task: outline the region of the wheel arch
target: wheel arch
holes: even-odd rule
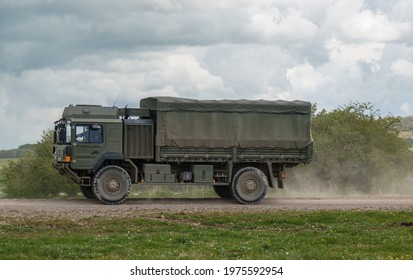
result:
[[[122,153],[104,153],[99,157],[93,165],[91,170],[93,174],[98,173],[96,172],[105,166],[110,165],[115,165],[122,166],[122,162],[124,159],[124,157]]]

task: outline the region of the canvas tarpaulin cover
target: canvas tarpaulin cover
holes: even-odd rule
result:
[[[140,107],[150,109],[156,122],[156,146],[221,148],[236,147],[245,148],[249,147],[295,149],[300,149],[308,146],[312,142],[311,131],[311,103],[303,101],[289,101],[241,100],[198,100],[169,97],[149,97],[141,100]]]

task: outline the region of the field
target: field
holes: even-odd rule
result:
[[[182,260],[191,259],[208,259],[212,260],[231,259],[351,259],[413,259],[413,212],[407,211],[221,211],[204,212],[198,211],[166,212],[156,210],[152,211],[136,211],[123,216],[118,213],[114,215],[89,217],[47,217],[43,216],[29,217],[25,216],[11,217],[6,215],[0,216],[0,259],[141,259]]]
[[[0,167],[1,169],[3,165],[8,164],[6,163],[11,160],[15,160],[17,159],[5,158],[0,158]]]

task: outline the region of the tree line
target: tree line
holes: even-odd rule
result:
[[[17,149],[1,150],[0,151],[0,159],[3,158],[19,158],[23,156],[25,154],[31,151],[34,145],[35,144],[27,144],[19,146]]]
[[[314,152],[313,159],[310,164],[292,169],[292,182],[299,182],[302,188],[306,188],[310,178],[315,178],[317,183],[321,185],[321,189],[333,185],[344,192],[349,191],[354,191],[367,193],[381,191],[401,182],[412,175],[413,165],[413,152],[409,150],[405,141],[398,136],[402,126],[402,118],[390,116],[381,116],[380,112],[370,103],[359,103],[355,102],[330,111],[323,110],[318,111],[314,105],[312,120],[312,131],[314,142]],[[76,195],[79,187],[69,182],[52,167],[53,157],[52,151],[53,145],[53,131],[46,131],[39,142],[31,147],[32,152],[22,154],[19,160],[7,163],[1,171],[3,191],[8,197],[52,197],[64,193],[70,196]]]

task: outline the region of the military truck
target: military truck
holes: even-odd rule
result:
[[[65,108],[61,119],[55,122],[54,137],[54,166],[59,172],[80,185],[80,189],[86,198],[95,198],[105,204],[120,204],[126,199],[131,190],[132,184],[172,185],[178,183],[196,186],[203,185],[211,186],[219,197],[232,198],[243,204],[258,204],[266,195],[269,187],[283,188],[286,168],[311,162],[312,156],[311,115],[311,103],[303,101],[226,100],[199,100],[169,97],[150,97],[141,100],[139,108],[123,108],[92,105],[71,105]]]

